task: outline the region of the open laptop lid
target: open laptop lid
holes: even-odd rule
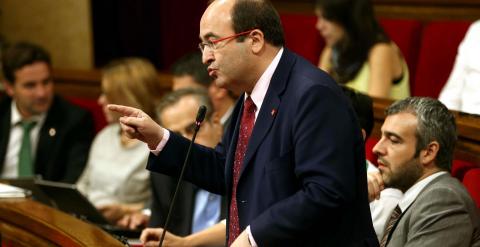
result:
[[[42,180],[36,180],[35,183],[51,200],[54,207],[64,212],[74,215],[78,218],[87,220],[95,224],[102,225],[108,225],[109,223],[97,209],[93,206],[89,200],[78,191],[75,184],[72,184],[57,182]]]

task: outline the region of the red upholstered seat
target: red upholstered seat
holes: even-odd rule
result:
[[[464,176],[470,169],[477,168],[478,166],[470,162],[462,160],[454,160],[451,169],[451,175],[457,178],[461,181],[463,180]]]
[[[468,171],[465,175],[463,181],[463,183],[475,202],[478,208],[480,208],[480,168],[476,168]]]
[[[443,86],[446,82],[453,66],[459,44],[463,38],[471,22],[469,21],[434,21],[427,24],[424,28],[421,40],[420,50],[413,90],[413,96],[427,96],[437,98]]]
[[[107,125],[107,122],[104,115],[102,108],[97,102],[97,100],[81,98],[72,97],[68,97],[67,99],[74,104],[79,106],[89,111],[92,115],[94,121],[95,129],[96,133],[98,133],[101,129]]]
[[[376,138],[371,136],[366,141],[365,145],[365,149],[366,159],[368,160],[376,166],[377,166],[377,155],[374,154],[372,150],[373,150],[373,148],[379,140],[379,139]]]
[[[404,57],[409,69],[410,79],[410,85],[413,89],[413,80],[415,77],[418,56],[418,52],[420,48],[420,39],[422,28],[422,24],[419,20],[396,19],[384,19],[380,19],[380,23],[392,41],[395,42],[401,51]]]
[[[281,14],[281,20],[284,28],[286,47],[298,54],[302,56],[317,66],[319,59],[320,53],[324,46],[324,42],[323,39],[315,27],[316,21],[317,19],[315,15],[287,14]]]

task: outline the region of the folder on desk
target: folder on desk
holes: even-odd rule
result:
[[[62,211],[73,215],[81,219],[86,220],[99,226],[105,230],[116,235],[119,235],[127,237],[139,237],[142,230],[127,230],[110,224],[89,200],[79,192],[75,184],[64,183],[42,180],[34,181],[40,188],[51,200],[54,207]]]

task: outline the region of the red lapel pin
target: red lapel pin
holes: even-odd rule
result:
[[[272,109],[271,112],[271,116],[274,117],[276,115],[277,111],[276,109]]]

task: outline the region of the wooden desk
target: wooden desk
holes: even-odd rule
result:
[[[74,247],[79,246],[124,246],[121,242],[99,228],[95,226],[82,221],[74,217],[29,199],[0,199],[0,245],[13,246],[70,246]]]

